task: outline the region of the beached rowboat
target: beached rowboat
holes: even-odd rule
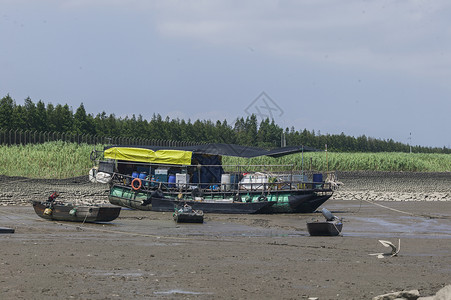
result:
[[[54,203],[46,201],[43,202],[39,201],[33,201],[33,207],[37,215],[42,218],[50,220],[61,221],[84,222],[96,223],[97,222],[109,222],[115,220],[119,215],[122,208],[118,206],[108,205],[75,205],[59,202],[54,202]]]
[[[179,208],[175,208],[175,210],[173,214],[174,221],[178,223],[203,223],[204,219],[204,214],[202,210],[195,210],[190,206],[186,204],[183,207]]]
[[[337,236],[341,234],[343,225],[341,219],[338,218],[325,208],[324,207],[321,211],[323,215],[326,219],[326,221],[318,221],[318,220],[311,222],[307,222],[307,227],[308,231],[311,236]]]

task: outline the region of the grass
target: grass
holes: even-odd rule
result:
[[[245,165],[293,165],[298,169],[321,171],[353,171],[364,170],[387,171],[424,172],[451,172],[451,154],[394,153],[344,153],[308,152],[303,154],[299,153],[279,158],[261,157],[249,159],[230,157],[223,157],[223,165],[230,165],[236,164]],[[30,178],[47,178],[51,179],[66,178],[87,175],[92,165],[90,154],[94,147],[93,145],[69,143],[59,141],[40,144],[29,145],[0,146],[0,175],[25,177]],[[97,145],[95,150],[102,150],[104,145]]]
[[[93,166],[90,158],[90,154],[94,147],[92,145],[61,142],[61,141],[51,142],[42,144],[26,145],[0,146],[0,175],[27,177],[28,178],[53,178],[57,179],[74,177],[88,174],[89,170]],[[104,148],[101,146],[96,146],[98,151]]]
[[[259,157],[248,160],[238,158],[228,157],[223,159],[223,164],[252,164],[256,165],[275,164],[290,164],[294,165],[296,169],[323,171],[359,171],[363,170],[382,171],[428,172],[447,172],[451,171],[451,154],[445,154],[397,153],[343,153],[310,152],[302,154],[300,153],[279,158]]]

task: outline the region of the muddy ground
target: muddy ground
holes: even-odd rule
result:
[[[323,206],[344,219],[343,235],[338,237],[310,237],[305,222],[324,218],[319,214],[238,215],[207,214],[204,224],[175,224],[170,213],[144,212],[123,209],[119,218],[109,224],[83,224],[45,221],[36,216],[28,200],[47,197],[50,192],[57,190],[63,199],[94,203],[106,201],[107,186],[87,183],[86,178],[53,181],[0,177],[0,227],[15,228],[15,234],[0,234],[0,291],[2,299],[240,299],[367,299],[393,291],[418,289],[422,296],[433,295],[442,287],[451,283],[451,178],[449,173],[431,174],[368,174],[346,173],[338,177],[344,184],[339,192]],[[380,238],[397,244],[401,240],[401,250],[397,257],[379,259],[368,254],[390,251],[379,243]],[[387,194],[407,194],[410,200],[385,198]],[[441,200],[426,199],[423,195],[438,193]]]

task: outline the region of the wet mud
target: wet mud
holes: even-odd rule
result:
[[[305,224],[313,220],[325,220],[320,213],[306,214],[242,215],[205,214],[205,224],[178,224],[173,221],[171,213],[138,211],[123,209],[118,219],[108,224],[89,224],[49,221],[40,218],[35,214],[29,200],[46,196],[56,188],[61,191],[63,199],[91,203],[106,202],[106,190],[104,186],[87,184],[84,180],[48,181],[39,182],[20,178],[11,179],[2,177],[0,181],[2,189],[0,197],[0,226],[14,228],[15,234],[0,234],[0,294],[3,299],[254,299],[365,299],[394,291],[418,289],[421,296],[434,295],[439,289],[451,283],[451,201],[370,201],[366,198],[346,199],[340,197],[328,201],[322,206],[344,220],[342,236],[332,237],[310,237]],[[387,239],[396,245],[400,239],[401,247],[398,256],[379,259],[368,254],[391,251],[378,241]],[[367,182],[367,191],[353,188],[354,179],[341,177],[348,193],[373,191],[379,185]],[[440,193],[449,194],[449,177],[440,175]],[[410,191],[405,180],[397,177],[404,193]],[[395,193],[397,185],[385,192]]]
[[[178,224],[173,221],[171,213],[145,212],[123,209],[119,218],[108,224],[57,222],[40,219],[30,206],[7,206],[0,209],[0,225],[17,229],[15,234],[0,234],[0,264],[1,292],[3,299],[32,298],[61,299],[131,299],[135,298],[174,299],[300,299],[314,297],[321,299],[370,299],[374,296],[397,290],[418,289],[422,295],[431,295],[451,281],[451,202],[383,202],[387,208],[364,202],[332,200],[325,207],[344,220],[343,235],[336,237],[310,237],[306,228],[306,222],[323,218],[322,214],[242,215],[206,214],[204,224]],[[389,251],[379,243],[379,239],[388,240],[396,244],[401,239],[401,251],[397,257],[379,259],[368,254]]]

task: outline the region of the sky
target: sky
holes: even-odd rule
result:
[[[41,100],[46,104],[68,104],[75,112],[82,102],[87,112],[95,115],[104,112],[120,117],[139,115],[148,120],[155,114],[188,120],[226,120],[231,124],[239,117],[246,117],[254,112],[260,120],[268,117],[284,128],[314,131],[318,134],[340,134],[369,137],[428,147],[451,147],[451,2],[443,0],[380,1],[346,0],[210,0],[184,1],[160,0],[0,0],[0,98],[9,94],[20,106],[28,96],[36,103]]]

